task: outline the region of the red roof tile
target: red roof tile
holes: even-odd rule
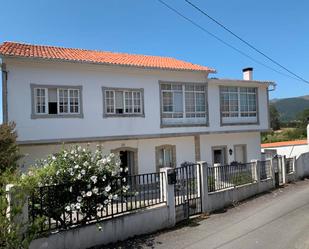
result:
[[[270,143],[266,143],[261,145],[262,148],[280,147],[285,146],[303,145],[306,145],[308,143],[307,140],[298,140],[294,141],[286,141]]]
[[[215,70],[211,68],[168,57],[141,55],[100,51],[79,49],[50,46],[35,45],[12,42],[5,42],[0,45],[0,56],[5,56],[29,58],[36,58],[54,60],[60,60],[76,62],[117,65],[138,67],[159,69],[189,71],[203,71],[211,73],[215,73]]]

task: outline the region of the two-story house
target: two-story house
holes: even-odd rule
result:
[[[273,83],[269,82],[252,80],[252,68],[244,70],[244,80],[209,79],[208,75],[216,71],[208,67],[166,57],[127,54],[24,44],[5,41],[0,47],[0,55],[2,59],[3,101],[3,122],[13,121],[17,124],[18,140],[22,152],[26,155],[21,162],[26,166],[33,164],[35,160],[43,158],[48,154],[58,152],[64,143],[69,145],[78,143],[84,145],[88,142],[92,148],[101,143],[106,153],[112,152],[119,153],[123,164],[128,166],[131,174],[153,172],[164,166],[178,166],[185,161],[193,162],[203,160],[209,163],[230,163],[234,161],[244,162],[260,158],[260,132],[269,130],[268,103],[268,92]]]

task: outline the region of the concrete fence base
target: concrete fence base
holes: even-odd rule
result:
[[[32,241],[29,249],[84,249],[96,246],[119,241],[135,236],[154,232],[166,228],[175,226],[176,220],[175,197],[174,189],[174,185],[168,183],[167,175],[168,167],[160,170],[165,173],[162,179],[162,193],[167,203],[141,210],[137,210],[134,212],[105,220],[99,223],[101,229],[98,228],[98,224],[92,224],[52,234],[47,237]],[[257,161],[254,168],[254,183],[244,185],[210,193],[208,193],[208,186],[207,165],[203,162],[198,162],[199,171],[197,179],[199,188],[198,192],[201,199],[202,207],[202,212],[209,212],[217,210],[263,192],[269,191],[275,187],[274,176],[274,171],[272,168],[270,178],[265,180],[260,180],[259,164]],[[273,167],[273,162],[270,166]]]

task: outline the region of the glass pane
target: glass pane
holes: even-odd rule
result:
[[[183,97],[182,92],[176,92],[173,94],[174,106],[174,112],[183,112]]]
[[[205,112],[206,108],[205,107],[205,94],[203,93],[196,93],[196,111],[201,112]]]
[[[173,110],[173,106],[172,93],[170,92],[164,92],[162,93],[163,97],[163,112],[172,112]]]
[[[186,113],[189,112],[195,112],[195,97],[194,92],[186,92],[185,95],[185,99]]]

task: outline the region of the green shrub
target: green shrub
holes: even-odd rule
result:
[[[79,222],[84,223],[93,218],[99,219],[98,212],[102,210],[113,200],[117,200],[119,195],[126,192],[128,189],[125,176],[128,169],[123,169],[120,165],[120,160],[112,153],[104,157],[100,146],[93,153],[88,147],[84,148],[76,146],[68,150],[64,149],[55,155],[51,155],[45,160],[40,161],[37,165],[29,170],[28,174],[23,176],[22,185],[30,186],[34,186],[31,201],[32,212],[38,217],[42,217],[51,218],[61,224],[61,228],[66,228],[66,222],[63,218],[63,212],[74,212],[79,214],[82,218]],[[36,208],[36,204],[42,203],[43,208]],[[48,188],[38,188],[36,187],[49,186]]]
[[[236,175],[231,178],[231,183],[235,185],[236,186],[242,185],[245,184],[252,183],[253,181],[252,174],[249,172],[243,172],[241,173],[240,173]]]

